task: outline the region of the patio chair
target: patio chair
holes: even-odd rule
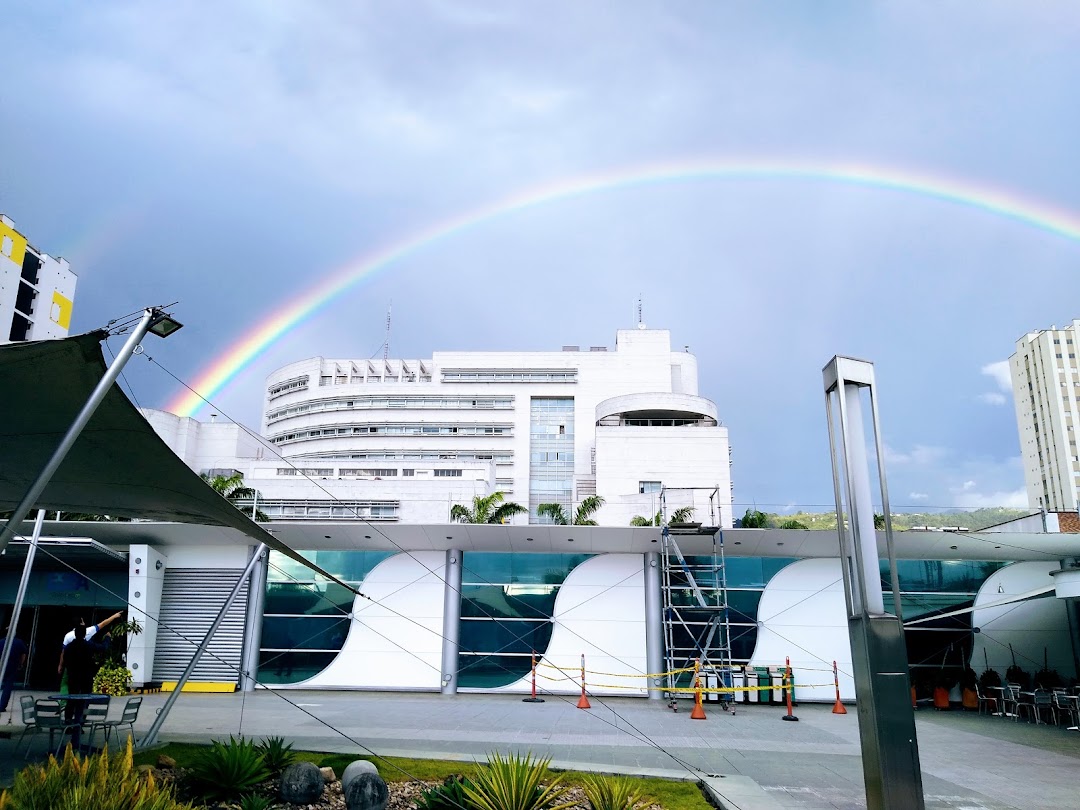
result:
[[[127,725],[133,738],[134,736],[134,723],[136,722],[143,697],[129,697],[126,703],[119,718],[112,720],[105,720],[97,724],[105,729],[105,745],[108,745],[110,733],[115,729],[119,736],[119,728]]]
[[[76,723],[66,721],[64,715],[64,708],[60,701],[54,700],[39,699],[34,702],[34,733],[47,731],[49,735],[49,747],[58,756],[65,742],[68,733],[81,727]],[[54,735],[59,731],[61,740],[54,750],[53,743]],[[29,756],[30,744],[28,744],[26,753],[27,759]]]
[[[1006,683],[1007,690],[1005,694],[1005,711],[1007,716],[1012,716],[1015,722],[1019,717],[1020,702],[1022,688],[1020,684],[1014,683]]]
[[[87,743],[91,748],[93,745],[93,741],[97,728],[105,728],[105,723],[107,719],[110,704],[111,700],[99,703],[89,703],[87,706],[83,716],[83,726],[87,727],[89,734]],[[107,733],[106,735],[106,745],[107,743]]]
[[[985,712],[992,715],[999,713],[998,697],[984,694],[981,687],[976,685],[975,689],[978,701],[978,709],[980,714]]]

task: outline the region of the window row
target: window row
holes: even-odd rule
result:
[[[272,386],[268,390],[269,397],[273,399],[294,391],[307,388],[309,380],[308,374],[298,377],[283,381]]]
[[[272,443],[282,444],[314,438],[325,438],[339,436],[364,435],[431,436],[477,436],[484,435],[513,436],[513,424],[445,424],[409,423],[404,424],[353,425],[338,427],[330,427],[322,426],[280,434],[268,438]]]
[[[359,453],[329,453],[307,454],[294,457],[300,459],[314,459],[334,461],[348,461],[363,460],[367,461],[422,460],[470,460],[489,461],[494,460],[496,464],[513,464],[513,451],[502,451],[498,452],[445,450],[431,451],[379,450]]]
[[[577,369],[539,370],[521,370],[511,369],[489,370],[465,370],[450,369],[442,371],[442,382],[465,382],[469,383],[486,382],[524,382],[537,383],[544,382],[577,383]]]
[[[399,513],[399,501],[304,501],[260,500],[257,507],[272,520],[396,520]],[[245,505],[242,500],[237,502],[241,506]],[[246,505],[252,505],[249,500]]]
[[[269,412],[266,417],[269,424],[290,417],[311,413],[357,410],[395,409],[500,410],[512,410],[514,406],[513,396],[480,398],[459,396],[402,396],[398,397],[374,396],[329,398],[295,405]]]
[[[321,375],[319,386],[324,386],[352,384],[406,383],[425,382],[432,382],[432,377],[427,374],[401,374],[400,376],[346,375]]]

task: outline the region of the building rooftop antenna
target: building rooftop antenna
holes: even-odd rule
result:
[[[642,295],[639,293],[637,304],[637,327],[640,331],[646,328],[646,327],[643,321],[643,310]]]
[[[384,361],[388,360],[389,356],[391,340],[391,327],[392,305],[392,298],[388,307],[386,319],[386,336],[384,344],[384,348],[383,357]]]

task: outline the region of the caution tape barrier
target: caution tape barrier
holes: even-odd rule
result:
[[[590,670],[586,669],[585,673],[610,677],[641,678],[660,678],[687,672],[691,672],[695,671],[695,667],[686,667],[665,672],[649,674],[633,673],[614,673]],[[559,666],[542,662],[537,662],[535,667],[555,669],[561,671],[571,670],[578,671],[579,667],[570,665],[566,666]]]

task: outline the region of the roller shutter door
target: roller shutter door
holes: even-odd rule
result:
[[[214,569],[167,568],[164,576],[153,672],[155,681],[177,681],[192,658],[197,646],[204,638],[243,569]],[[246,581],[190,678],[193,681],[238,682],[242,653],[248,586]]]

